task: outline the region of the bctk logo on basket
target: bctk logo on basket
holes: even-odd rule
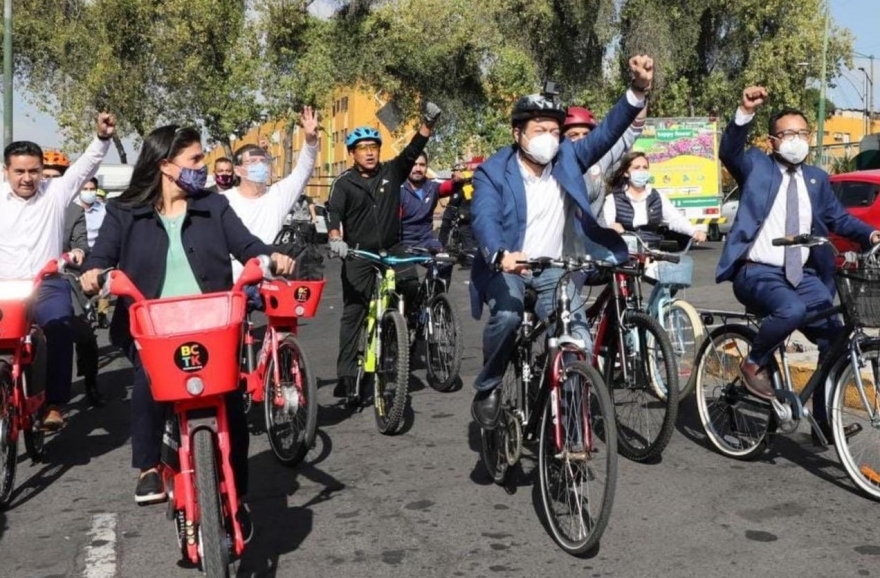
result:
[[[306,302],[310,298],[311,292],[309,288],[304,286],[300,286],[295,289],[294,297],[297,302],[302,303]]]
[[[202,344],[195,342],[191,342],[181,345],[176,351],[174,357],[175,365],[181,370],[185,372],[191,372],[201,370],[207,365],[209,357],[207,349]]]

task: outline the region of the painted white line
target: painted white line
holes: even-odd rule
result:
[[[91,528],[88,534],[91,543],[86,547],[84,578],[114,578],[116,574],[116,541],[117,515],[112,513],[93,515]]]

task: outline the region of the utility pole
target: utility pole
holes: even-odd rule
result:
[[[827,82],[827,53],[829,37],[830,19],[830,0],[826,0],[825,7],[825,15],[823,39],[823,46],[818,114],[817,140],[816,151],[816,162],[821,166],[823,162],[824,129],[825,111],[826,86]]]
[[[4,115],[4,128],[3,132],[4,138],[3,147],[9,145],[13,140],[13,66],[12,43],[12,0],[4,0],[4,9],[3,74],[3,85],[4,103],[3,107]]]
[[[873,133],[874,96],[874,55],[868,55],[858,52],[854,52],[854,56],[869,59],[869,67],[867,71],[863,66],[858,68],[866,75],[865,91],[867,122],[867,126],[865,132],[866,136]]]

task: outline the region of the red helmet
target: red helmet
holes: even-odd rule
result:
[[[596,127],[598,123],[590,110],[584,107],[570,106],[567,110],[567,114],[563,126],[563,130],[575,126],[586,126],[592,129]]]

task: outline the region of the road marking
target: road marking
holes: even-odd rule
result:
[[[93,516],[91,528],[89,532],[90,544],[86,548],[84,578],[114,578],[116,574],[116,540],[117,514],[106,513]]]

